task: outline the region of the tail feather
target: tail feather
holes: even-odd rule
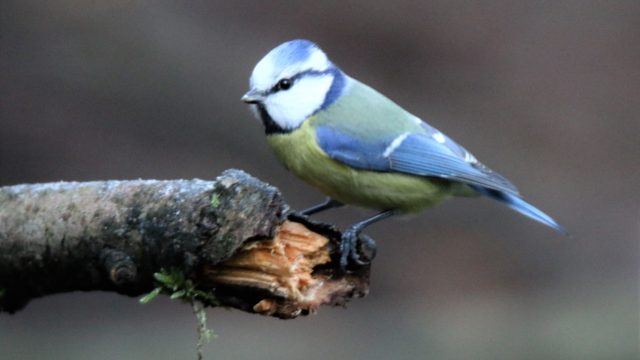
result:
[[[528,217],[552,228],[562,234],[568,236],[569,234],[565,228],[559,224],[552,218],[543,212],[516,195],[506,193],[495,190],[477,186],[473,186],[473,189],[477,191],[481,194],[493,199],[501,202],[508,206],[512,209]]]

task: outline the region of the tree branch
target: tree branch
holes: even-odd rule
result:
[[[172,268],[182,273],[200,289],[211,293],[221,305],[288,319],[314,311],[322,304],[342,304],[352,297],[364,296],[368,290],[368,266],[350,274],[336,272],[336,252],[340,234],[333,226],[312,222],[303,216],[288,214],[288,207],[276,189],[238,170],[226,170],[216,181],[191,180],[160,181],[150,180],[93,182],[82,183],[70,182],[0,187],[0,311],[15,312],[25,306],[31,299],[59,292],[105,290],[136,297],[155,288],[153,273]]]

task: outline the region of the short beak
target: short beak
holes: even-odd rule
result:
[[[251,104],[256,104],[260,102],[264,99],[263,95],[258,91],[254,89],[252,89],[242,96],[241,100],[246,103]]]

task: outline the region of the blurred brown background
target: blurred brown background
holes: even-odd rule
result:
[[[287,322],[219,309],[209,310],[210,324],[220,336],[205,351],[210,359],[638,359],[638,252],[640,205],[640,2],[636,1],[357,1],[306,2],[73,0],[47,1],[5,1],[0,2],[0,185],[64,180],[212,178],[228,167],[241,168],[281,188],[290,204],[302,208],[323,198],[282,169],[267,148],[261,126],[240,101],[254,64],[271,48],[294,37],[315,40],[345,72],[373,86],[471,149],[484,162],[513,180],[527,198],[563,223],[574,236],[569,240],[490,201],[455,200],[413,218],[382,223],[367,231],[378,240],[379,254],[374,265],[371,294],[344,309],[323,308],[318,315]],[[188,307],[162,298],[143,307],[134,299],[99,293],[75,293],[39,299],[15,316],[0,315],[0,359],[194,359],[195,321]],[[321,216],[344,226],[370,212],[350,208]]]

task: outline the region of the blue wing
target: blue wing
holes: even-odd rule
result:
[[[397,172],[415,175],[441,178],[464,183],[479,193],[501,202],[520,213],[553,228],[564,235],[568,234],[564,228],[543,212],[521,198],[515,186],[505,178],[478,162],[468,151],[443,134],[425,123],[423,127],[424,133],[405,133],[374,141],[360,140],[338,129],[320,126],[316,130],[316,135],[319,145],[331,158],[355,168],[366,170],[386,172]]]
[[[501,202],[516,211],[548,226],[567,236],[567,231],[548,215],[522,199],[514,185],[502,176],[483,165],[465,149],[437,130],[424,123],[424,133],[405,133],[376,141],[366,141],[358,139],[336,128],[325,126],[321,126],[316,129],[316,136],[321,149],[333,159],[358,169],[388,172],[395,172],[423,176],[430,176],[464,183],[477,192],[488,197]]]
[[[448,137],[424,123],[424,133],[406,133],[372,141],[360,140],[347,133],[332,127],[320,126],[316,128],[316,136],[321,149],[335,160],[359,169],[386,172],[397,172],[415,175],[441,178],[513,194],[518,194],[516,187],[506,179],[480,163],[467,151]]]

